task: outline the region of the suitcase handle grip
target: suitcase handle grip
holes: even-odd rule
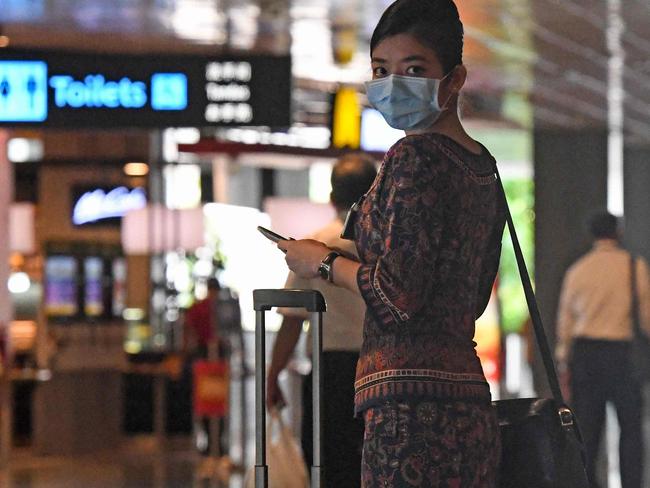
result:
[[[303,308],[310,312],[322,312],[326,311],[326,304],[324,298],[321,293],[315,290],[283,289],[258,289],[253,291],[254,306],[254,310],[259,311],[269,310],[274,307]]]

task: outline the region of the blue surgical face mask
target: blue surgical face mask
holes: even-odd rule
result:
[[[438,96],[440,84],[449,74],[441,79],[434,79],[408,76],[392,75],[366,82],[367,97],[370,104],[382,114],[386,121],[392,128],[403,130],[413,130],[426,129],[435,123],[446,108],[439,105]]]

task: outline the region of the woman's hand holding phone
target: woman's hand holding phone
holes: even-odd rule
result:
[[[278,242],[278,248],[284,251],[286,254],[285,260],[289,268],[298,276],[304,278],[315,278],[320,276],[318,270],[321,262],[330,251],[332,250],[322,242],[311,239],[304,239],[300,240],[282,240]]]
[[[311,239],[296,240],[292,238],[287,238],[261,226],[256,228],[266,237],[277,244],[277,247],[287,255],[285,259],[289,268],[300,277],[307,278],[314,278],[319,276],[318,269],[322,260],[331,250],[324,243]]]

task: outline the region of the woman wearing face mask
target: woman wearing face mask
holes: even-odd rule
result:
[[[357,369],[355,411],[365,419],[365,431],[362,468],[362,487],[397,487],[486,488],[495,486],[499,452],[498,430],[490,394],[473,341],[475,321],[487,305],[498,266],[505,213],[498,196],[494,160],[486,148],[466,134],[458,115],[458,98],[467,74],[462,62],[463,27],[453,0],[397,0],[384,12],[371,38],[372,81],[367,83],[367,98],[392,127],[404,130],[406,135],[389,150],[374,184],[357,206],[352,219],[353,235],[361,261],[353,261],[318,242],[305,240],[279,242],[291,270],[304,277],[319,276],[362,296],[367,305],[363,345]]]

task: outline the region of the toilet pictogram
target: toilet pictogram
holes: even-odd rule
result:
[[[47,98],[47,63],[40,61],[0,61],[0,122],[40,122],[46,120],[48,111]]]

